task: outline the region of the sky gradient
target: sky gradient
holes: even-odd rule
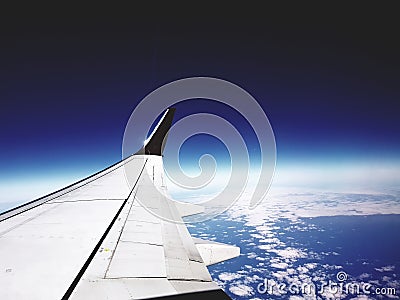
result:
[[[140,9],[130,12],[113,11],[68,13],[55,10],[53,14],[40,14],[35,11],[4,9],[0,30],[0,97],[2,105],[0,112],[0,177],[1,201],[25,201],[28,194],[36,196],[104,168],[120,159],[124,129],[131,113],[140,100],[159,86],[178,79],[195,76],[209,76],[227,80],[244,88],[257,100],[269,118],[275,133],[278,159],[277,166],[287,170],[307,166],[311,171],[319,169],[314,178],[321,177],[325,170],[337,168],[338,172],[358,166],[360,174],[367,177],[375,176],[394,185],[398,182],[400,159],[400,125],[399,110],[400,88],[400,47],[397,42],[399,21],[393,12],[365,5],[362,9],[357,7],[321,9],[319,15],[297,8],[271,7],[256,14],[254,8],[231,14],[209,10],[206,18],[194,15],[147,15]],[[235,112],[213,104],[204,104],[207,100],[192,100],[178,105],[176,120],[194,112],[211,112],[227,118],[240,128],[250,147],[256,147],[248,124]],[[199,137],[186,146],[182,161],[188,161],[192,155],[198,155],[205,142]],[[222,156],[225,150],[216,142],[209,141]],[[334,173],[330,173],[329,180],[334,180]]]

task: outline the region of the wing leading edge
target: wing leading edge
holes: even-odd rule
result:
[[[205,266],[238,256],[240,251],[238,247],[194,239],[190,235],[182,220],[182,216],[202,212],[198,206],[181,204],[166,200],[162,155],[166,138],[173,119],[174,109],[168,109],[142,149],[126,159],[75,184],[4,213],[0,217],[0,299],[139,299],[163,297],[171,298],[216,296],[229,299],[212,279]],[[154,211],[165,218],[160,218],[149,212],[149,208]]]

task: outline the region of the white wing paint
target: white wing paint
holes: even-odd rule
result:
[[[229,299],[211,278],[206,266],[238,256],[240,251],[238,247],[192,238],[182,220],[183,216],[202,212],[199,206],[168,201],[160,191],[164,188],[162,157],[164,141],[172,122],[174,109],[168,109],[147,142],[137,153],[114,165],[94,175],[56,192],[0,214],[0,299],[80,299],[139,299],[163,297],[170,298],[190,298],[216,296]],[[163,212],[163,216],[179,222],[172,222],[156,217],[142,206],[137,199],[146,199],[146,204]],[[127,181],[124,168],[129,168],[129,181],[134,183],[133,189]],[[152,171],[152,176],[146,176],[146,170]]]

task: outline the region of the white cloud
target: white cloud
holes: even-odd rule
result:
[[[395,268],[395,266],[393,265],[387,265],[389,266],[385,266],[380,268],[375,268],[376,271],[381,272],[389,272],[394,270]]]
[[[303,266],[299,266],[297,269],[298,272],[301,273],[306,273],[310,270],[309,269]]]
[[[229,291],[234,294],[238,296],[244,297],[245,296],[251,296],[253,293],[253,288],[250,287],[243,284],[238,284],[240,285],[236,285],[229,287]]]
[[[304,264],[305,267],[309,269],[313,269],[317,267],[319,265],[316,263],[308,263]]]
[[[287,263],[281,262],[279,263],[273,263],[270,265],[272,268],[283,269],[287,269],[289,265]]]
[[[247,208],[248,202],[245,198],[241,199],[238,203],[231,207],[227,212],[230,218],[241,218],[245,220],[247,226],[256,227],[261,227],[259,231],[253,234],[254,237],[259,238],[263,235],[272,234],[269,236],[265,236],[264,239],[275,237],[271,231],[278,229],[270,223],[280,218],[285,218],[292,221],[292,226],[285,229],[292,230],[309,230],[313,228],[305,228],[303,224],[298,222],[298,218],[309,217],[346,215],[399,214],[400,210],[399,191],[395,190],[388,191],[384,190],[380,192],[368,193],[332,192],[318,191],[308,192],[304,192],[305,189],[291,189],[281,188],[272,190],[264,201],[253,210]]]
[[[272,252],[273,252],[282,257],[286,259],[294,259],[306,257],[306,253],[300,249],[298,249],[289,247],[285,249],[273,249],[269,251]]]
[[[240,278],[243,276],[236,273],[225,272],[220,274],[219,273],[218,277],[220,280],[225,281],[229,281]]]

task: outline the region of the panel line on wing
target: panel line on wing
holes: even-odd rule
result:
[[[40,213],[28,218],[25,220],[7,229],[1,232],[0,233],[0,237],[13,230],[21,226],[26,224],[31,221],[48,212],[58,207],[61,203],[57,205],[54,205],[48,208],[41,212]]]
[[[127,213],[126,218],[123,224],[120,232],[118,237],[114,248],[107,267],[104,276],[104,278],[106,278],[106,274],[108,273],[110,266],[115,254],[116,250],[117,247],[123,232],[130,213],[132,208],[132,204],[134,203],[134,200],[133,200],[129,209]],[[141,173],[137,180],[135,185],[134,188],[136,188],[135,194],[132,198],[134,199],[137,192],[137,190],[136,185],[145,167],[145,164]],[[147,163],[147,158],[146,161]]]
[[[81,269],[67,290],[62,298],[62,300],[67,300],[70,296],[83,275],[88,267],[90,263],[95,256],[103,242],[107,236],[114,224],[118,218],[121,212],[131,196],[145,168],[147,161],[147,159],[145,159],[141,170],[138,177],[137,178],[135,183],[132,188],[130,193],[121,206],[113,219],[100,239],[94,248],[90,255]]]

